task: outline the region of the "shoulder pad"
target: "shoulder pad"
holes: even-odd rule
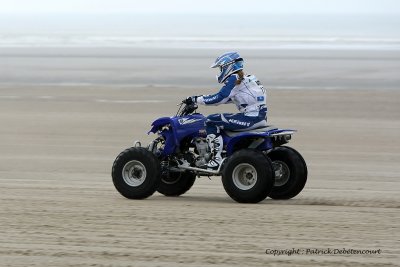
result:
[[[237,74],[233,74],[231,75],[226,79],[224,83],[225,85],[229,83],[236,82],[238,80],[239,76]]]

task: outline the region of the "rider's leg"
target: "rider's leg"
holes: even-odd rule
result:
[[[245,131],[267,126],[266,117],[265,118],[265,113],[261,114],[258,116],[248,116],[242,113],[230,114],[231,113],[225,114],[226,113],[222,114],[221,115],[221,119],[223,123],[222,126],[224,130],[233,131]]]
[[[222,162],[222,158],[221,154],[223,149],[223,139],[221,135],[216,136],[215,134],[211,134],[207,135],[207,141],[211,150],[212,156],[207,165],[207,168],[216,169],[218,169],[220,165]]]
[[[260,116],[247,116],[242,113],[230,114],[232,113],[225,113],[223,114],[213,114],[208,116],[206,122],[207,140],[212,153],[212,156],[210,160],[207,165],[207,168],[212,169],[218,169],[222,162],[222,158],[221,153],[223,149],[223,139],[220,133],[221,129],[233,131],[243,131],[247,129],[251,130],[255,128],[260,122],[265,121],[266,126],[266,121],[265,114],[261,114]]]
[[[218,169],[220,165],[222,162],[222,158],[221,154],[223,149],[223,139],[220,132],[220,125],[221,123],[220,118],[220,114],[214,114],[209,116],[208,117],[206,123],[207,137],[206,139],[211,150],[211,154],[212,156],[208,163],[206,167],[209,169],[213,169],[214,170]]]

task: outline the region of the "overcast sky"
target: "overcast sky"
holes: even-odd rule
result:
[[[306,13],[329,14],[347,14],[351,13],[360,14],[400,14],[400,0],[229,0],[203,0],[199,1],[181,0],[72,0],[0,0],[0,13],[5,14],[23,14],[54,13],[115,13],[119,12],[130,13],[164,13],[162,14],[183,13],[221,14],[232,13],[298,13],[302,14]]]

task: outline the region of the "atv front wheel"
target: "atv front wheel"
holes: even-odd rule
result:
[[[133,147],[127,149],[119,154],[115,160],[112,169],[112,179],[115,187],[122,196],[131,199],[142,199],[151,196],[156,190],[160,182],[160,165],[158,159],[150,152],[144,148],[140,147]]]
[[[294,197],[300,193],[306,184],[308,171],[305,161],[301,155],[294,149],[290,147],[282,146],[274,149],[266,155],[271,159],[275,175],[275,180],[274,185],[271,192],[268,196],[274,199],[289,199]]]
[[[236,152],[228,158],[223,170],[222,177],[222,182],[225,190],[230,197],[236,201],[242,203],[257,203],[265,199],[272,189],[274,182],[274,174],[273,174],[271,161],[260,152],[249,149],[244,149]]]

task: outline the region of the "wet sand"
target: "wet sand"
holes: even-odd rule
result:
[[[269,124],[298,129],[289,145],[301,152],[309,167],[309,180],[303,192],[292,200],[276,201],[269,199],[254,205],[239,204],[231,200],[224,191],[219,178],[199,178],[189,193],[177,198],[167,198],[157,193],[145,200],[137,201],[125,199],[114,189],[110,175],[112,163],[118,153],[139,139],[145,144],[153,138],[146,135],[153,118],[175,114],[177,101],[191,94],[213,92],[198,88],[113,88],[109,86],[95,87],[87,86],[29,87],[8,85],[0,88],[0,261],[2,266],[206,266],[399,266],[400,179],[400,90],[269,90]],[[311,254],[274,256],[265,254],[267,249],[293,249],[380,249],[382,254],[368,255]],[[234,106],[200,108],[204,114],[221,111],[234,111]]]
[[[0,50],[0,87],[9,85],[14,86],[49,86],[65,85],[69,86],[84,85],[107,86],[111,88],[120,87],[137,88],[149,86],[189,88],[216,88],[216,70],[208,68],[218,55],[227,51],[215,49],[156,49],[134,48],[61,48],[54,47],[20,48],[2,48]],[[247,73],[255,74],[265,86],[280,89],[340,89],[345,90],[354,89],[399,90],[400,78],[398,74],[400,67],[400,51],[382,50],[301,50],[283,49],[279,50],[269,49],[241,49],[240,53],[245,59],[245,69]]]

